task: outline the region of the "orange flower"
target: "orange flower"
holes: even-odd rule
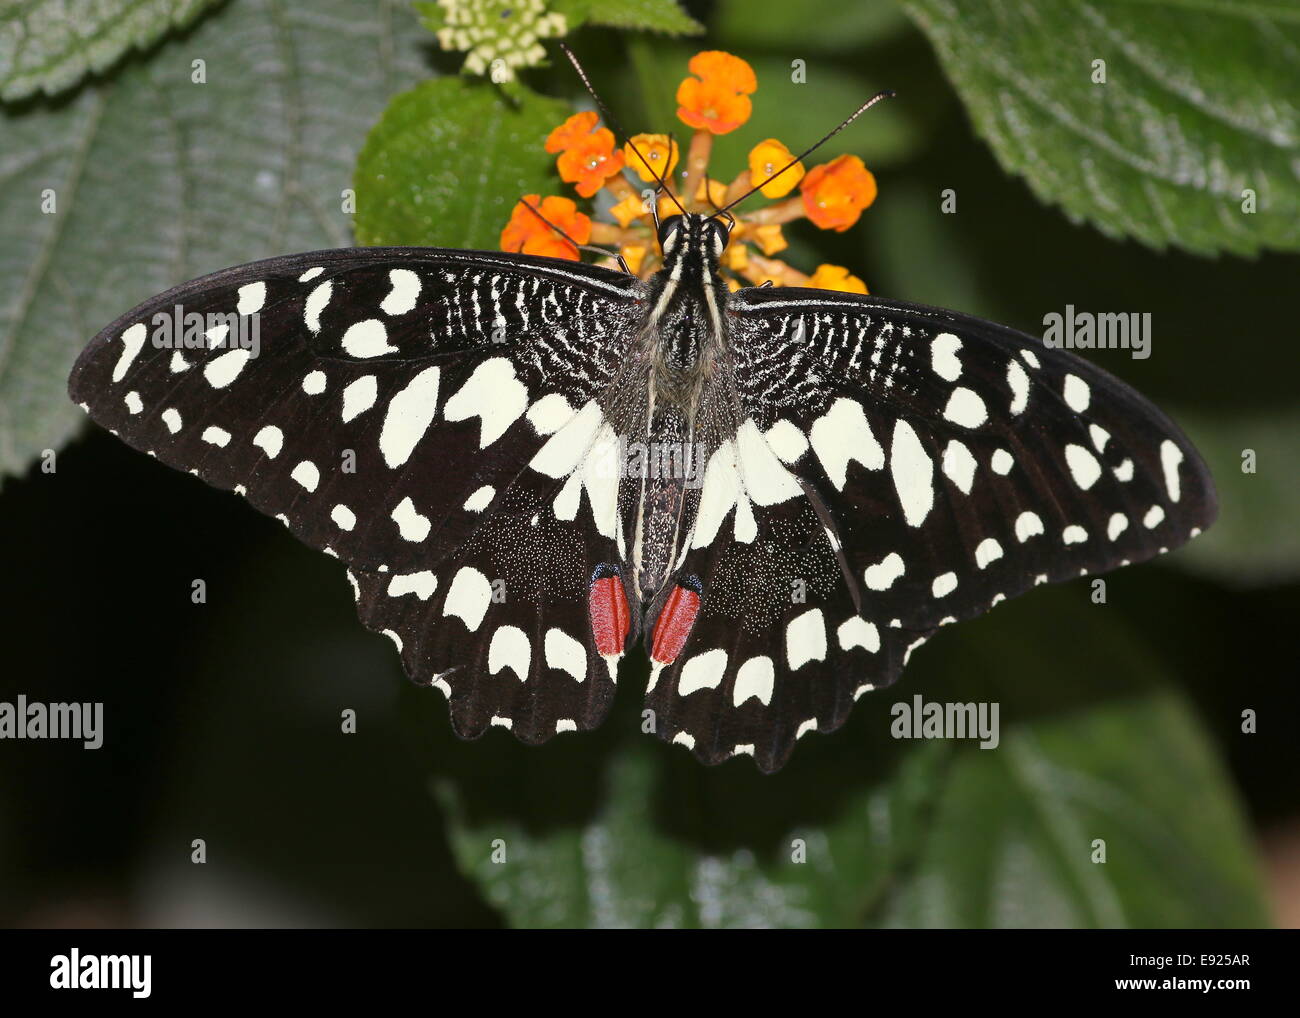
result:
[[[599,118],[595,112],[586,111],[570,116],[548,136],[545,146],[548,153],[560,153],[557,164],[562,181],[576,184],[577,193],[584,197],[591,197],[603,186],[604,182],[624,168],[624,155],[616,148],[614,134],[606,128],[595,128]]]
[[[528,194],[513,207],[510,220],[502,232],[500,244],[502,250],[579,261],[580,253],[574,244],[586,244],[590,240],[592,223],[588,216],[578,211],[574,202],[567,197],[549,196],[543,200],[536,194]],[[574,243],[564,237],[554,227],[563,230]]]
[[[677,143],[666,134],[638,134],[630,139],[628,144],[624,146],[623,153],[626,164],[634,170],[642,181],[648,183],[656,182],[656,173],[663,178],[667,178],[673,171],[678,163],[679,153]],[[646,162],[637,157],[637,150],[643,155]]]
[[[721,51],[703,51],[691,58],[687,67],[693,76],[683,80],[677,91],[678,116],[687,125],[716,135],[729,133],[746,122],[752,114],[752,104],[748,96],[757,90],[757,81],[752,67],[742,59]]]
[[[770,138],[755,146],[749,153],[748,162],[751,178],[751,186],[757,185],[770,178],[792,162],[794,156],[786,146],[776,139]],[[766,198],[775,199],[788,195],[805,175],[805,170],[801,162],[795,164],[768,183],[762,184],[760,191]]]
[[[843,155],[830,162],[815,167],[800,181],[804,208],[809,218],[820,228],[843,232],[856,223],[862,211],[873,202],[877,194],[877,185],[874,177],[857,156]]]
[[[828,264],[820,264],[814,274],[802,285],[808,287],[862,294],[868,294],[867,287],[862,280],[852,274],[844,267]]]

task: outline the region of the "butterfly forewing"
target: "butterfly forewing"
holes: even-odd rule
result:
[[[625,275],[548,259],[416,249],[359,249],[312,253],[247,265],[188,283],[135,309],[100,334],[77,361],[69,391],[93,418],[136,447],[220,487],[238,491],[309,543],[352,565],[363,621],[393,638],[412,677],[448,691],[458,731],[468,736],[521,718],[517,733],[530,741],[598,722],[613,690],[609,666],[593,649],[585,594],[595,565],[618,557],[585,503],[557,516],[552,504],[566,480],[529,467],[554,436],[582,430],[581,411],[602,392],[625,355],[641,284]],[[158,331],[178,312],[202,316],[206,336],[188,348]],[[230,314],[226,330],[257,324],[257,343],[242,349],[206,316]]]

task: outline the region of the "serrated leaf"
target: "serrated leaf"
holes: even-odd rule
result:
[[[371,132],[357,161],[355,184],[359,200],[356,227],[357,241],[364,245],[413,245],[495,250],[516,201],[526,193],[560,193],[562,186],[554,171],[554,157],[543,150],[546,137],[570,112],[565,104],[520,88],[510,99],[488,83],[448,78],[425,82],[393,99]]]
[[[696,35],[704,32],[704,27],[692,18],[673,0],[556,0],[550,6],[554,10],[565,15],[571,29],[585,23],[617,28],[647,30],[673,35]]]
[[[981,0],[909,0],[904,6],[931,40],[977,127],[1006,169],[1024,176],[1040,199],[1060,206],[1072,219],[1086,221],[1113,237],[1131,237],[1159,249],[1173,244],[1195,252],[1252,254],[1263,248],[1300,249],[1300,183],[1294,169],[1300,153],[1300,101],[1294,85],[1300,68],[1300,12],[1234,0],[1210,0],[1192,5],[1070,0],[1048,5],[1022,0],[989,5]],[[1098,60],[1104,61],[1105,83],[1093,83]]]
[[[167,30],[187,25],[219,0],[28,0],[0,7],[0,100],[13,101],[41,92],[51,96],[74,85],[90,73],[102,72],[114,64],[130,49],[141,49],[157,41]]]
[[[306,8],[264,0],[240,0],[206,18],[190,35],[120,69],[111,80],[86,87],[72,101],[37,101],[0,114],[0,348],[0,477],[22,470],[42,449],[59,447],[84,417],[66,398],[66,378],[76,356],[98,329],[135,304],[180,282],[219,268],[281,253],[350,244],[351,216],[342,211],[357,149],[392,92],[422,77],[425,38],[405,4],[380,10],[383,16],[360,20],[349,0],[323,0]],[[207,84],[191,84],[190,63],[197,53],[207,61]],[[57,212],[42,214],[42,191],[53,190]]]

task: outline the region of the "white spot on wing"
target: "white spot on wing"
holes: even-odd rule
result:
[[[250,315],[261,310],[264,304],[267,292],[266,282],[255,282],[239,288],[236,312],[241,315]]]
[[[713,649],[692,657],[683,665],[678,682],[678,695],[685,696],[702,689],[712,689],[718,686],[725,672],[728,658],[727,652],[722,649]]]
[[[843,490],[846,481],[848,463],[853,459],[869,469],[878,470],[884,467],[884,453],[871,431],[861,405],[852,399],[838,398],[827,412],[813,423],[810,434],[811,444],[827,475],[838,490]]]
[[[290,475],[292,479],[309,492],[314,492],[319,484],[320,476],[318,468],[311,461],[303,460],[294,467]]]
[[[809,447],[808,440],[800,429],[787,419],[779,419],[763,434],[772,450],[785,464],[793,464]]]
[[[217,426],[210,426],[206,428],[201,437],[203,441],[220,447],[224,447],[231,441],[231,433]]]
[[[933,465],[911,426],[906,421],[899,419],[896,423],[893,434],[890,457],[890,466],[894,484],[906,522],[911,526],[918,527],[923,523],[933,504]]]
[[[480,512],[488,506],[495,495],[495,490],[491,485],[481,487],[472,493],[462,505],[465,510],[473,512]]]
[[[749,659],[742,664],[737,673],[733,689],[733,705],[738,707],[751,698],[755,698],[765,705],[770,705],[772,695],[774,688],[774,664],[771,658],[763,654]]]
[[[505,668],[510,668],[521,681],[527,680],[531,656],[531,646],[528,637],[521,628],[511,625],[502,625],[494,632],[489,647],[488,663],[490,673],[495,674]]]
[[[1067,374],[1064,379],[1063,386],[1063,394],[1066,404],[1077,413],[1081,413],[1086,410],[1090,403],[1091,391],[1087,383],[1074,374]]]
[[[140,413],[143,408],[143,403],[142,399],[137,391],[131,391],[124,397],[124,402],[127,407],[129,412],[133,415]]]
[[[280,428],[273,425],[267,425],[258,431],[252,441],[254,445],[262,449],[270,459],[276,458],[283,447],[283,433]]]
[[[175,434],[182,428],[182,418],[178,410],[174,408],[168,408],[162,412],[161,418],[171,434]]]
[[[946,419],[965,428],[975,428],[984,423],[987,418],[987,409],[981,397],[972,390],[965,387],[958,387],[953,390],[943,413]]]
[[[236,379],[250,358],[252,352],[238,347],[221,354],[210,360],[204,367],[204,377],[213,388],[224,388]]]
[[[387,330],[383,323],[377,319],[367,319],[350,325],[344,334],[341,343],[345,352],[354,357],[361,358],[370,358],[396,352],[398,348],[389,344]]]
[[[430,366],[419,372],[390,400],[379,438],[379,448],[386,464],[391,468],[402,465],[408,460],[416,445],[425,434],[436,413],[440,374],[439,366]]]
[[[1175,503],[1179,501],[1181,493],[1180,488],[1179,467],[1184,458],[1183,452],[1173,441],[1166,439],[1160,445],[1160,456],[1167,493],[1170,500]]]
[[[116,383],[122,380],[142,347],[147,337],[147,327],[142,323],[137,323],[124,331],[121,336],[123,348],[112,374],[112,381]]]
[[[462,387],[447,400],[443,415],[449,421],[461,421],[477,415],[481,420],[480,449],[485,448],[497,440],[528,408],[528,393],[526,387],[517,379],[513,363],[503,357],[496,357],[479,364]]]
[[[1065,458],[1073,479],[1080,489],[1088,491],[1101,475],[1101,468],[1096,458],[1084,447],[1074,444],[1070,444],[1065,447]]]
[[[342,504],[338,504],[333,507],[331,511],[331,519],[341,530],[350,531],[355,527],[356,521],[356,517],[352,510],[347,506]]]
[[[856,615],[848,619],[837,628],[837,638],[841,649],[847,651],[856,647],[861,647],[872,653],[876,653],[880,648],[880,638],[878,629],[874,624]]]
[[[936,374],[950,382],[955,381],[961,374],[962,366],[957,354],[963,347],[958,337],[950,333],[940,333],[931,341],[931,365]]]
[[[1063,530],[1062,539],[1065,544],[1071,545],[1085,542],[1088,538],[1088,533],[1083,527],[1076,525],[1069,525]]]
[[[377,400],[377,380],[375,375],[365,375],[354,380],[345,387],[342,394],[342,422],[347,423],[372,407]]]
[[[416,305],[421,288],[420,278],[417,273],[408,269],[400,268],[389,271],[391,290],[381,303],[381,310],[387,315],[401,315],[410,312]]]
[[[978,568],[984,569],[990,564],[1003,556],[1003,550],[999,542],[992,537],[983,539],[975,549],[975,560]]]
[[[301,385],[303,392],[309,395],[319,395],[325,391],[327,379],[325,373],[319,370],[313,370],[304,377]]]
[[[407,495],[393,511],[390,517],[398,526],[400,536],[407,541],[416,542],[422,541],[427,537],[431,527],[430,520],[418,512],[415,508],[411,498]]]
[[[327,280],[314,288],[305,301],[304,314],[304,321],[310,331],[314,334],[319,333],[321,327],[320,316],[330,299],[333,287],[333,282]]]
[[[435,574],[428,569],[407,574],[394,574],[390,579],[386,592],[389,597],[396,597],[413,593],[421,601],[427,601],[436,590],[437,582]]]
[[[932,595],[936,598],[941,598],[946,596],[958,587],[958,580],[954,572],[947,572],[936,577],[932,584]]]
[[[880,562],[867,568],[864,573],[864,581],[871,590],[882,591],[886,590],[905,573],[905,562],[897,552],[890,552]]]
[[[581,642],[558,628],[551,627],[547,632],[544,641],[544,651],[546,664],[551,668],[566,672],[578,682],[584,682],[587,668],[587,650]]]
[[[1018,542],[1023,543],[1032,537],[1044,534],[1044,528],[1041,518],[1035,513],[1031,511],[1023,511],[1017,518],[1015,522],[1015,532]]]
[[[787,659],[791,670],[797,670],[809,661],[821,661],[825,659],[827,644],[824,618],[820,608],[812,608],[791,621],[786,628],[786,645]]]
[[[443,616],[459,616],[471,632],[476,631],[482,622],[491,601],[492,589],[487,577],[475,568],[465,565],[454,576],[443,607]]]
[[[974,473],[977,464],[969,449],[960,441],[953,439],[946,446],[942,461],[942,471],[965,494],[970,494]]]
[[[552,435],[571,420],[577,412],[560,393],[551,393],[544,396],[528,409],[526,416],[538,435]]]
[[[1129,522],[1125,514],[1116,512],[1110,517],[1107,527],[1107,535],[1109,540],[1114,541],[1127,529]]]
[[[1007,383],[1013,395],[1009,405],[1009,410],[1012,415],[1017,415],[1024,411],[1027,405],[1029,393],[1029,378],[1023,367],[1015,359],[1008,362],[1007,375]]]

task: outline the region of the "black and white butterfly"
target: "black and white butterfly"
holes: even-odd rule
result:
[[[343,249],[276,258],[210,274],[144,303],[97,335],[70,375],[71,398],[126,442],[280,517],[298,538],[346,562],[364,624],[393,638],[409,676],[446,693],[455,730],[468,739],[501,725],[529,744],[599,725],[612,703],[619,659],[640,639],[653,661],[647,699],[660,737],[685,745],[707,764],[750,754],[764,772],[782,767],[799,736],[839,728],[858,696],[896,681],[911,651],[945,623],[973,617],[1033,586],[1138,562],[1182,544],[1214,519],[1217,500],[1205,465],[1179,429],[1139,394],[1087,362],[1009,329],[952,312],[846,293],[788,288],[728,289],[717,270],[729,229],[719,218],[685,213],[660,224],[664,266],[650,281],[596,266],[522,255],[433,249]],[[176,309],[228,317],[193,348],[158,346],[154,329]],[[222,344],[228,328],[258,322],[260,351]]]

